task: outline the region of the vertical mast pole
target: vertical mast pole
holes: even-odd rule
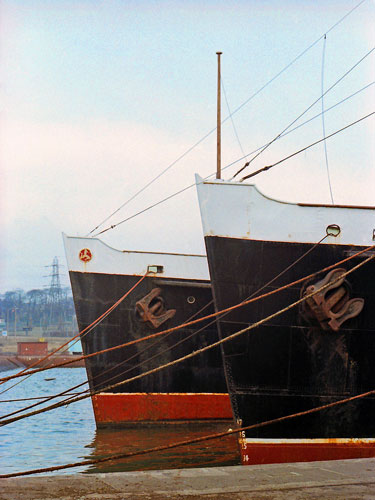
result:
[[[217,87],[217,169],[216,178],[221,180],[221,76],[220,57],[223,52],[217,52],[218,60],[218,64]]]

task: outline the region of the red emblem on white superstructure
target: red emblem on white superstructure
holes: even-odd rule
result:
[[[84,262],[89,262],[92,258],[92,254],[90,250],[87,248],[83,248],[79,253],[79,259]]]

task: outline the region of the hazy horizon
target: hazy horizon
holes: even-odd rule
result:
[[[272,140],[323,93],[373,48],[375,2],[340,0],[206,2],[144,1],[3,0],[1,7],[1,49],[3,62],[2,109],[0,220],[1,228],[0,293],[17,288],[26,290],[43,287],[47,267],[57,255],[61,264],[63,287],[69,284],[61,233],[84,236],[216,126],[216,51],[222,51],[223,117],[241,107],[222,127],[222,163],[224,167]],[[194,188],[100,236],[107,244],[120,249],[204,253],[204,246],[196,194]],[[374,205],[374,119],[370,118],[327,141],[329,167],[335,203]],[[330,198],[323,144],[306,151],[280,167],[252,179],[264,194],[284,201],[330,203]],[[156,182],[101,227],[114,224],[194,182],[194,172],[204,177],[216,171],[216,133],[212,133]],[[317,118],[274,144],[251,165],[253,171],[322,138],[322,118]],[[326,135],[373,111],[374,84],[325,114]],[[370,54],[323,98],[325,110],[374,81],[374,53]],[[254,97],[250,98],[316,41],[315,45]],[[320,100],[297,124],[322,112]],[[228,179],[244,163],[244,158],[223,172]],[[335,24],[357,6],[345,19]]]

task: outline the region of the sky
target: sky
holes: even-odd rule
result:
[[[313,120],[275,142],[252,163],[245,173],[275,162],[323,137],[322,109],[326,109],[324,124],[327,135],[374,111],[374,52],[367,55],[374,46],[375,1],[371,0],[263,0],[231,1],[23,0],[0,0],[1,111],[0,162],[0,293],[19,288],[26,290],[47,286],[54,256],[60,260],[62,285],[69,283],[61,234],[85,236],[102,222],[101,230],[116,224],[151,205],[194,183],[195,172],[204,177],[216,171],[216,115],[217,51],[222,51],[222,161],[224,178],[229,179],[258,148],[275,138],[316,102],[288,131],[317,115]],[[326,141],[327,161],[322,143],[252,180],[264,194],[274,198],[294,202],[330,203],[328,168],[334,203],[375,205],[374,126],[373,116]],[[103,241],[117,249],[205,253],[195,187],[99,236]],[[105,219],[171,165],[167,172],[109,219]],[[355,93],[353,97],[329,110],[328,109]],[[322,101],[319,97],[332,86]]]

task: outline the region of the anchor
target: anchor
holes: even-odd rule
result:
[[[305,315],[311,318],[316,318],[323,330],[329,330],[338,331],[343,323],[350,318],[358,316],[362,310],[364,305],[364,298],[354,298],[350,299],[350,290],[349,283],[343,278],[339,277],[346,272],[344,268],[338,268],[329,272],[323,279],[312,285],[310,285],[304,290],[303,295],[308,295],[318,290],[325,285],[330,285],[322,291],[307,299],[304,308]]]
[[[136,309],[141,321],[148,323],[152,327],[156,329],[169,319],[175,315],[176,311],[175,309],[166,310],[163,298],[160,296],[161,290],[160,288],[155,288],[143,298],[136,303]]]

